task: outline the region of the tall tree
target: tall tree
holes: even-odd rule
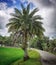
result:
[[[11,32],[15,34],[16,36],[16,40],[18,36],[19,37],[22,36],[23,37],[22,48],[23,49],[25,53],[24,56],[24,60],[30,59],[29,58],[27,51],[27,45],[28,47],[27,40],[28,36],[32,36],[31,37],[35,35],[37,35],[40,39],[43,34],[44,28],[42,26],[42,22],[41,21],[42,19],[40,15],[35,15],[35,13],[39,11],[36,7],[34,10],[30,11],[30,4],[28,4],[26,8],[22,5],[24,4],[21,4],[22,10],[21,11],[16,8],[15,9],[15,13],[12,13],[10,14],[14,17],[10,18],[9,22],[10,21],[7,25],[8,27],[9,32]]]

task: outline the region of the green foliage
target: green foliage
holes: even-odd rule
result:
[[[52,39],[54,40],[49,40],[49,48],[51,52],[56,52],[56,48],[55,50],[56,46],[56,39]]]
[[[37,48],[37,43],[38,39],[37,35],[35,38],[34,36],[31,40],[30,38],[29,44],[30,42],[29,47]]]
[[[30,42],[29,46],[35,48],[43,50],[42,44],[43,44],[42,40],[41,40],[36,36],[34,37],[30,40]]]
[[[0,43],[3,47],[3,45],[7,46],[11,46],[12,45],[12,41],[9,35],[8,37],[6,36],[0,36]]]
[[[2,47],[5,43],[6,37],[0,35],[0,43]]]
[[[44,36],[44,38],[42,40],[43,44],[42,42],[43,50],[51,52],[56,54],[56,39],[54,38],[50,39],[49,37]]]

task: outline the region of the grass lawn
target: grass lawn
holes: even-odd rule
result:
[[[24,62],[23,59],[23,57],[24,53],[22,49],[18,48],[8,48],[0,47],[0,65],[42,65],[40,60],[40,56],[39,53],[33,50],[29,50],[28,52],[30,57],[30,59]]]
[[[21,58],[22,58],[24,53],[23,53],[22,49],[14,48],[6,48],[0,47],[0,65],[9,65],[13,62]]]

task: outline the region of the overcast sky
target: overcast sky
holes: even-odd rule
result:
[[[10,22],[8,20],[11,16],[10,17],[10,13],[14,12],[14,7],[19,8],[17,9],[21,9],[20,4],[21,3],[25,4],[23,5],[25,6],[29,3],[31,3],[31,9],[35,7],[38,7],[39,8],[39,12],[35,14],[39,14],[44,18],[42,22],[43,22],[43,26],[45,29],[46,30],[44,34],[47,36],[52,37],[56,37],[56,0],[0,0],[0,36],[1,34],[4,35],[9,35],[7,31],[6,24],[6,23]],[[1,28],[1,26],[2,26],[2,27]]]

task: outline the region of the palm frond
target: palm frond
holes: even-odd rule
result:
[[[17,8],[13,8],[15,9],[15,13],[21,16],[22,15],[21,10],[20,12]]]
[[[40,30],[45,31],[45,30],[42,25],[42,22],[36,22],[36,20],[33,24],[33,26],[36,26],[37,30],[39,27]]]
[[[31,18],[34,20],[42,20],[43,19],[40,15],[36,15]]]
[[[41,21],[34,21],[37,22],[37,23],[42,25],[44,23]]]
[[[25,9],[24,5],[21,3],[22,10]]]
[[[8,23],[7,26],[9,26],[8,31],[9,32],[14,31],[15,33],[17,29],[18,30],[19,29],[21,25],[17,23],[16,24],[12,24]]]
[[[10,26],[8,29],[8,32],[14,32],[15,30],[14,26]]]
[[[20,22],[16,21],[11,21],[13,22],[10,22],[6,25],[7,27],[12,26],[16,26],[14,25],[19,26],[22,24]]]
[[[10,15],[16,18],[20,18],[20,16],[18,14],[12,13]]]
[[[31,17],[38,11],[40,11],[36,8],[28,15]]]
[[[27,11],[29,15],[30,5],[30,4],[27,5]]]
[[[17,21],[16,22],[18,21],[19,23],[20,19],[18,18],[10,18],[9,21],[15,21],[13,22]]]

